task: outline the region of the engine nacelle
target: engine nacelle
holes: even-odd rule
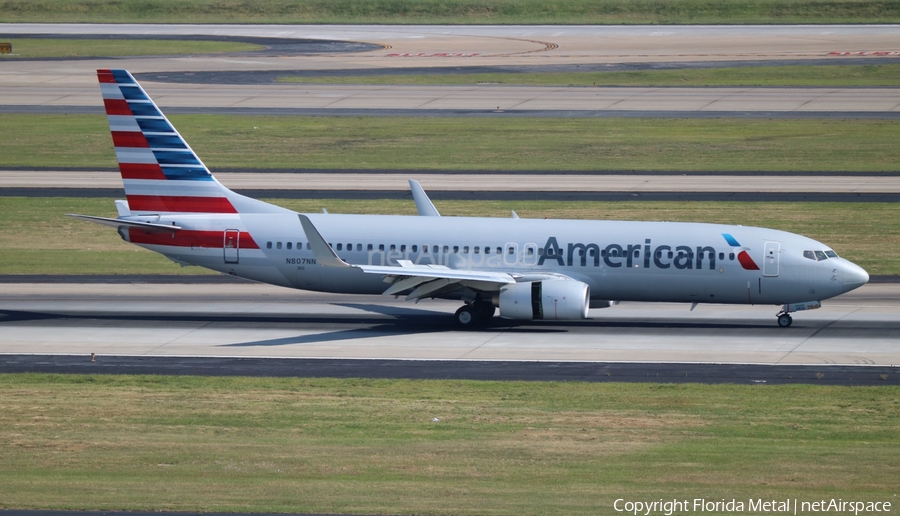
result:
[[[500,316],[511,319],[528,320],[536,319],[555,320],[587,319],[590,300],[589,286],[583,282],[572,280],[547,280],[509,284],[501,288],[499,295],[499,308]]]

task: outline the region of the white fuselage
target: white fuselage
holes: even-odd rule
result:
[[[444,265],[454,269],[505,272],[526,278],[531,274],[561,274],[588,284],[592,300],[757,304],[784,304],[831,298],[866,283],[868,275],[857,265],[838,257],[817,260],[804,257],[804,251],[832,252],[823,244],[800,235],[764,228],[697,223],[518,219],[318,214],[307,215],[340,258],[351,264],[396,266],[401,259],[420,265]],[[159,222],[180,224],[187,232],[233,230],[240,239],[224,249],[199,245],[168,245],[164,242],[136,243],[186,264],[192,264],[254,280],[300,289],[355,294],[381,294],[388,286],[381,277],[353,269],[329,267],[318,264],[295,212],[286,211],[277,213],[245,213],[230,215],[174,215]],[[741,263],[740,252],[751,258],[751,269]]]

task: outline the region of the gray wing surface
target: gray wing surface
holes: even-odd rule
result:
[[[503,285],[517,282],[514,276],[506,272],[459,270],[440,265],[417,265],[407,260],[400,260],[398,266],[352,265],[344,261],[337,255],[307,216],[298,213],[299,219],[308,239],[312,250],[318,264],[331,267],[356,268],[361,270],[365,273],[382,275],[391,284],[382,295],[395,295],[408,290],[413,291],[405,297],[409,300],[416,300],[463,286],[479,290],[498,290]]]

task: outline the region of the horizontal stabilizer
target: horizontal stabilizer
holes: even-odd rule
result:
[[[123,227],[135,227],[144,229],[150,231],[175,231],[183,229],[179,226],[137,221],[133,221],[111,218],[74,214],[66,214],[68,216],[116,228]]]

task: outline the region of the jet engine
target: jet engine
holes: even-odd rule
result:
[[[498,301],[500,316],[511,319],[528,320],[536,319],[555,320],[587,319],[590,300],[589,286],[582,282],[574,280],[545,280],[510,284],[501,288]]]

